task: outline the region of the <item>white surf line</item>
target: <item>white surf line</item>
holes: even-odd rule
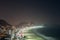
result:
[[[45,26],[30,26],[32,27],[26,27],[19,30],[24,32],[25,31],[27,31],[33,29],[39,28],[43,28]]]
[[[48,37],[42,34],[37,32],[37,30],[33,30],[36,34],[42,37],[47,40],[56,40],[56,39],[52,37]]]
[[[43,28],[45,26],[33,26],[29,27],[26,27],[20,30],[26,31],[27,32],[29,30],[34,29]],[[43,37],[44,38],[48,40],[55,40],[55,39],[51,37],[47,37],[44,35],[37,32],[37,30],[32,30],[35,32],[37,33],[35,34],[39,34],[38,35]]]
[[[37,28],[43,28],[45,26],[32,26],[30,27],[25,27],[18,30],[20,31],[16,34],[20,34],[18,33],[22,31],[23,32],[27,32],[29,30]]]
[[[30,26],[32,27],[27,27],[19,29],[18,27],[19,30],[17,34],[21,33],[22,30],[22,33],[27,32],[30,30],[38,28],[43,28],[45,26]],[[23,35],[24,35],[24,34],[23,33]],[[18,36],[17,35],[17,37],[18,37]]]

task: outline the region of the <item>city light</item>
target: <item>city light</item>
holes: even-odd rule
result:
[[[28,31],[36,28],[43,28],[45,26],[30,26],[32,27],[27,27],[20,29],[19,30],[16,34],[17,37],[22,37],[20,38],[24,37],[25,35],[28,36],[28,38],[31,38],[27,35],[35,35],[32,33],[27,33]],[[21,36],[21,35],[22,35],[23,36]]]

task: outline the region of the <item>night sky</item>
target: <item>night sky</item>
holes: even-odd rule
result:
[[[16,0],[16,1],[11,0],[13,1],[0,1],[0,19],[3,19],[10,23],[10,24],[15,25],[19,24],[21,22],[26,21],[30,22],[30,21],[34,22],[38,24],[51,23],[53,23],[60,24],[60,1],[56,0],[45,1],[41,0],[43,1],[36,0],[32,0],[26,1],[28,0],[23,1],[25,0],[20,1]]]

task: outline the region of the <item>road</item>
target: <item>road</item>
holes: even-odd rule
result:
[[[26,36],[25,40],[45,40],[43,37],[39,36],[36,34],[31,30],[30,30],[26,32],[24,32],[24,36]]]
[[[33,27],[34,28],[29,27],[31,28],[26,28],[22,29],[22,34],[23,34],[24,37],[22,37],[23,38],[18,40],[23,40],[21,39],[26,40],[56,40],[54,38],[50,37],[46,37],[45,35],[41,34],[39,33],[41,32],[37,32],[37,29],[39,28]],[[21,32],[18,32],[19,34],[20,35]],[[20,37],[22,36],[20,36],[18,36]],[[20,29],[20,31],[21,31],[21,30]]]

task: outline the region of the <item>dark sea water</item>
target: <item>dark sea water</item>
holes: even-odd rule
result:
[[[47,25],[43,28],[41,28],[37,29],[37,32],[46,36],[49,37],[55,38],[56,40],[60,40],[60,25],[53,24],[55,25],[48,25],[47,27]]]

